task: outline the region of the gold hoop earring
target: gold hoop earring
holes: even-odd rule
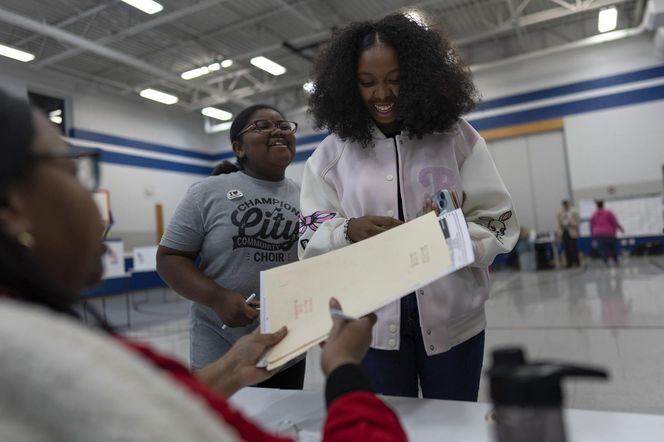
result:
[[[28,249],[32,249],[34,246],[36,241],[33,235],[26,231],[20,233],[17,237],[17,241],[22,245]]]

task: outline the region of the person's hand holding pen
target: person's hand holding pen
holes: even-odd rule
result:
[[[252,302],[256,296],[256,295],[257,294],[253,293],[248,297],[246,298],[245,303],[246,304],[251,307],[258,311],[260,309],[258,305],[260,305],[252,303]],[[222,326],[222,329],[228,328],[226,323]]]
[[[208,306],[217,314],[226,326],[231,327],[239,327],[249,325],[257,318],[259,313],[257,309],[260,305],[260,301],[251,297],[245,298],[244,294],[234,291],[223,289]]]
[[[321,368],[326,376],[330,374],[336,368],[342,365],[349,364],[355,364],[359,365],[366,354],[371,343],[372,329],[376,321],[376,316],[372,313],[361,318],[356,319],[342,312],[341,306],[335,298],[331,298],[329,303],[330,311],[333,321],[333,326],[327,339],[322,345],[321,364]]]

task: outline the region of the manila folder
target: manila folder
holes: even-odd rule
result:
[[[345,314],[355,317],[363,316],[388,304],[451,272],[452,263],[445,236],[436,215],[432,212],[368,239],[325,254],[261,272],[261,332],[271,333],[286,325],[289,331],[283,340],[266,353],[261,364],[271,370],[279,367],[325,339],[330,331],[332,323],[329,311],[329,300],[332,296],[338,299]]]

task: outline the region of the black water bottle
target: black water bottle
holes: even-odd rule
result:
[[[497,442],[567,442],[562,410],[563,398],[561,382],[564,377],[575,376],[601,378],[605,379],[609,376],[605,370],[597,368],[575,366],[546,361],[527,362],[522,348],[504,348],[492,352],[493,362],[489,371],[491,398],[494,405],[495,434]]]

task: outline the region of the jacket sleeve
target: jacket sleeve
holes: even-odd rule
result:
[[[407,437],[395,413],[371,392],[362,391],[348,393],[337,399],[328,410],[328,416],[324,428],[324,434],[323,441],[328,442],[349,442],[356,441],[369,442],[376,441],[387,442],[408,441]]]
[[[510,252],[518,240],[519,234],[519,226],[511,198],[502,180],[490,155],[484,140],[480,138],[463,164],[461,171],[462,188],[464,193],[462,208],[468,224],[469,233],[473,242],[473,248],[475,255],[475,261],[474,266],[485,267],[490,265],[498,254]]]
[[[303,259],[319,255],[345,246],[349,244],[345,237],[344,226],[348,216],[343,212],[337,192],[324,180],[322,175],[314,166],[310,158],[305,165],[301,188],[300,205],[301,214],[300,221],[300,238],[298,242],[298,257]]]
[[[324,442],[348,441],[389,442],[406,441],[407,437],[396,414],[371,391],[371,384],[359,365],[347,364],[337,368],[327,377],[325,393],[328,413],[324,428]]]

